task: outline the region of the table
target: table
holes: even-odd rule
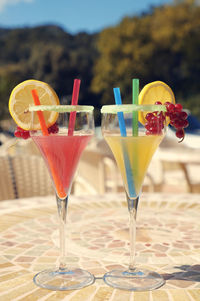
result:
[[[193,148],[178,146],[180,147],[160,148],[158,149],[157,153],[157,157],[160,162],[161,162],[162,166],[163,178],[165,182],[165,164],[174,164],[179,167],[183,174],[188,187],[188,192],[195,192],[200,191],[200,185],[199,178],[195,176],[197,175],[200,169],[200,153],[199,149],[191,149]]]
[[[67,261],[93,273],[97,278],[94,284],[80,290],[57,292],[39,288],[32,281],[34,274],[55,264],[59,253],[57,246],[58,242],[56,204],[54,196],[1,201],[0,206],[0,300],[41,301],[45,300],[94,301],[127,301],[196,301],[200,299],[200,194],[184,194],[144,193],[141,197],[138,213],[136,253],[137,263],[161,273],[166,280],[166,284],[157,290],[144,292],[131,292],[111,288],[103,283],[102,276],[107,271],[119,267],[128,263],[129,248],[128,243],[128,215],[124,193],[82,197],[71,196],[69,203],[67,232],[68,252]]]

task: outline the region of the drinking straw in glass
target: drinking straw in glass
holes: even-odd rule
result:
[[[118,112],[117,115],[118,115],[119,123],[120,128],[121,136],[125,136],[127,135],[126,132],[126,127],[124,119],[123,112]],[[122,105],[122,101],[121,96],[120,89],[121,88],[117,87],[113,89],[114,93],[114,96],[116,105]]]
[[[79,79],[75,79],[74,81],[72,97],[71,105],[77,105],[78,103],[79,93],[81,80]],[[75,123],[76,116],[76,112],[71,112],[70,114],[68,130],[68,135],[71,136],[73,135]]]
[[[132,82],[132,103],[136,105],[138,105],[139,86],[139,79],[133,79]],[[138,113],[139,112],[135,111],[133,113],[133,118],[132,120],[133,124],[132,128],[133,136],[137,136],[138,134]]]

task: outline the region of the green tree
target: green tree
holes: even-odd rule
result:
[[[92,91],[102,94],[102,104],[114,103],[112,87],[120,86],[124,103],[131,102],[131,78],[140,78],[140,88],[149,82],[156,80],[161,80],[169,84],[175,93],[177,100],[187,103],[187,98],[199,94],[199,85],[198,80],[200,73],[200,62],[199,58],[200,42],[199,36],[200,28],[200,7],[189,3],[183,3],[171,5],[163,6],[151,9],[148,13],[139,17],[130,17],[124,18],[118,26],[105,29],[100,33],[98,42],[99,58],[96,62],[94,68],[94,78],[92,82]],[[198,111],[192,106],[197,102],[193,102],[189,108],[194,112]]]
[[[4,119],[8,117],[8,102],[10,93],[15,86],[16,86],[18,82],[25,80],[26,76],[26,74],[24,70],[23,65],[14,64],[10,64],[0,68],[0,104],[1,108],[0,113],[0,120]]]
[[[41,26],[32,28],[10,29],[0,29],[0,45],[1,49],[0,56],[0,93],[1,113],[0,118],[8,116],[8,102],[9,96],[13,88],[19,83],[24,80],[33,78],[39,80],[49,83],[56,91],[62,104],[63,101],[70,103],[74,78],[81,78],[82,81],[79,100],[80,104],[93,104],[98,101],[98,97],[90,90],[90,85],[93,74],[92,67],[97,56],[97,52],[95,47],[96,39],[96,35],[91,35],[84,33],[80,33],[76,35],[71,35],[67,33],[61,28],[57,26],[49,25],[51,26]]]

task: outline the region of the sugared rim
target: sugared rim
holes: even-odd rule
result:
[[[123,105],[106,105],[101,108],[101,113],[106,113],[117,114],[118,112],[131,113],[135,111],[152,112],[157,111],[162,112],[160,111],[166,112],[167,110],[165,105],[138,105],[130,104],[127,104]]]
[[[29,106],[29,111],[53,111],[61,113],[68,112],[75,112],[73,111],[79,112],[83,112],[88,113],[93,111],[94,109],[94,107],[93,106],[69,105],[40,105],[36,106]]]

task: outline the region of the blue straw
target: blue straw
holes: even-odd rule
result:
[[[125,165],[127,180],[129,193],[130,195],[130,197],[134,197],[138,196],[136,194],[134,180],[132,172],[130,165],[129,157],[128,156],[127,151],[123,142],[122,141],[122,145],[124,156]],[[122,137],[126,137],[127,136],[126,127],[125,123],[124,116],[123,112],[119,112],[117,113],[119,122],[120,132]],[[113,88],[115,100],[116,105],[122,105],[122,101],[121,96],[120,89],[118,86],[117,88]]]
[[[125,137],[127,136],[125,122],[123,112],[119,112],[117,113],[118,117],[119,124],[121,136]],[[115,100],[116,105],[122,105],[122,103],[120,89],[119,87],[115,87],[117,88],[113,88]]]

